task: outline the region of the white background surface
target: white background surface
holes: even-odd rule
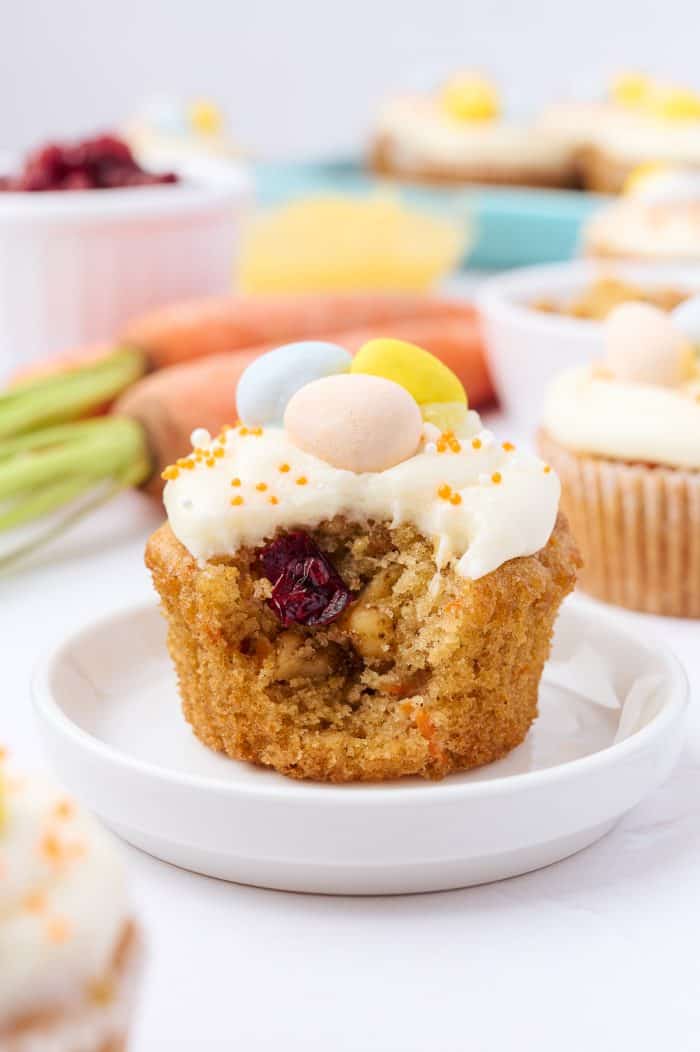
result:
[[[540,0],[357,0],[344,4],[331,0],[38,0],[24,3],[0,0],[0,137],[4,146],[29,146],[47,135],[76,134],[121,121],[149,96],[162,93],[175,97],[212,96],[220,100],[230,117],[234,134],[246,148],[271,155],[326,154],[362,143],[379,101],[392,89],[430,87],[456,68],[481,68],[496,78],[511,109],[524,110],[569,93],[593,96],[603,90],[609,75],[635,66],[700,86],[698,59],[700,7],[696,0],[588,0],[584,3]]]
[[[608,838],[577,856],[540,872],[482,888],[403,898],[346,899],[295,895],[229,885],[180,871],[126,848],[138,909],[147,930],[151,953],[143,1004],[132,1052],[277,1052],[510,1052],[516,1048],[544,1052],[608,1050],[696,1052],[700,1047],[699,951],[700,933],[700,741],[698,625],[622,613],[617,615],[670,643],[687,664],[693,689],[689,745],[677,770],[663,788],[642,804]],[[1,735],[22,767],[42,763],[30,702],[29,675],[40,651],[88,619],[149,595],[150,585],[142,565],[143,543],[161,515],[144,497],[128,495],[16,576],[0,579],[0,610],[4,680]]]
[[[228,885],[181,872],[127,849],[137,903],[152,948],[134,1052],[258,1052],[473,1052],[626,1050],[696,1052],[700,1047],[700,720],[693,710],[689,747],[668,785],[634,811],[610,837],[582,854],[539,873],[478,889],[407,898],[352,900],[281,894]],[[638,65],[698,84],[698,0],[669,0],[662,6],[637,0],[590,0],[584,5],[551,0],[470,2],[463,0],[358,0],[345,6],[328,0],[256,0],[255,4],[219,0],[36,0],[31,5],[0,0],[0,135],[3,146],[27,146],[47,135],[74,134],[119,122],[150,94],[213,95],[224,104],[236,135],[246,147],[272,155],[326,154],[361,143],[378,102],[392,88],[430,85],[452,68],[477,65],[497,77],[512,108],[524,110],[566,92],[596,93],[612,71]],[[22,766],[42,763],[28,696],[30,672],[40,650],[89,618],[150,594],[141,560],[142,545],[160,514],[135,495],[102,515],[21,574],[0,580],[3,681],[0,733]],[[669,642],[686,661],[695,693],[700,685],[698,626],[620,614]]]

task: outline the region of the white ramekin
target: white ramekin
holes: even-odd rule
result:
[[[228,292],[241,222],[251,195],[249,178],[239,165],[195,157],[177,167],[182,183],[151,187],[71,192],[20,193],[0,192],[0,375],[51,353],[88,343],[114,339],[127,319],[154,306],[180,298]],[[7,171],[19,166],[13,160],[2,159],[0,169]]]
[[[602,352],[602,325],[598,322],[542,312],[530,305],[543,298],[565,301],[601,276],[615,275],[644,287],[672,287],[691,292],[700,292],[700,267],[645,263],[604,263],[586,260],[524,268],[504,273],[484,281],[478,289],[476,299],[481,316],[488,358],[498,395],[513,427],[522,435],[531,435],[538,425],[545,387],[555,374],[564,369],[591,361]]]

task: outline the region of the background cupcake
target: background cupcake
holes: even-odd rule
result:
[[[569,145],[542,128],[534,128],[531,122],[503,117],[498,90],[489,80],[475,73],[458,73],[452,77],[433,95],[398,96],[386,101],[377,118],[371,154],[372,165],[378,171],[404,178],[433,182],[463,183],[469,182],[542,186],[571,186],[574,174]]]
[[[540,450],[557,471],[562,483],[562,505],[582,552],[584,566],[579,579],[583,589],[601,599],[633,609],[667,615],[700,617],[700,373],[692,339],[700,342],[700,302],[691,299],[669,317],[651,305],[630,303],[618,307],[606,321],[606,353],[603,362],[561,374],[549,387],[539,441]]]
[[[583,246],[586,254],[606,258],[695,263],[700,262],[700,170],[656,168],[644,170],[630,180],[629,192],[617,202],[596,212],[584,229]]]
[[[9,773],[2,765],[0,781],[0,1049],[6,1052],[120,1052],[125,1048],[140,969],[141,946],[128,898],[124,871],[109,836],[62,791],[42,781]]]

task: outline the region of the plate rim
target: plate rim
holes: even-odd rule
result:
[[[31,682],[32,700],[37,717],[65,739],[99,759],[136,774],[167,784],[237,797],[245,796],[263,802],[273,799],[292,805],[356,806],[364,803],[400,806],[432,805],[476,798],[497,797],[521,789],[541,787],[543,783],[574,779],[581,773],[591,773],[598,767],[613,765],[646,748],[649,742],[687,714],[690,690],[686,669],[670,647],[621,622],[613,611],[590,611],[583,602],[573,595],[566,602],[565,609],[573,609],[585,619],[603,620],[610,630],[658,654],[663,660],[669,675],[669,697],[661,710],[643,727],[628,737],[588,755],[534,771],[519,772],[481,781],[459,782],[449,779],[406,785],[400,779],[384,782],[338,784],[290,779],[270,769],[262,769],[280,779],[274,784],[242,784],[216,777],[163,767],[131,755],[103,741],[80,726],[67,715],[53,694],[50,683],[53,670],[65,656],[67,650],[95,631],[116,621],[148,614],[162,616],[156,599],[134,601],[106,612],[71,630],[43,652],[36,663]]]

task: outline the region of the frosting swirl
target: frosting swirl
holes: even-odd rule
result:
[[[627,382],[596,375],[595,368],[585,367],[561,373],[551,384],[546,394],[543,425],[548,434],[559,443],[575,452],[593,454],[613,459],[700,470],[700,380],[695,379],[674,388]]]
[[[30,1013],[64,1008],[87,992],[90,983],[106,973],[129,918],[125,878],[107,833],[60,791],[38,780],[7,777],[7,817],[0,834],[0,1029]]]
[[[423,424],[421,446],[415,455],[382,472],[358,473],[337,468],[295,446],[280,427],[230,429],[203,448],[201,431],[193,436],[198,445],[193,456],[180,461],[165,489],[164,500],[173,533],[198,561],[234,553],[240,546],[256,546],[279,530],[314,526],[339,514],[355,520],[387,520],[396,525],[407,521],[435,543],[437,565],[455,564],[458,572],[467,578],[478,579],[512,558],[533,554],[547,543],[556,519],[560,489],[557,477],[538,459],[494,438],[472,411],[457,434],[443,434],[430,423]]]

